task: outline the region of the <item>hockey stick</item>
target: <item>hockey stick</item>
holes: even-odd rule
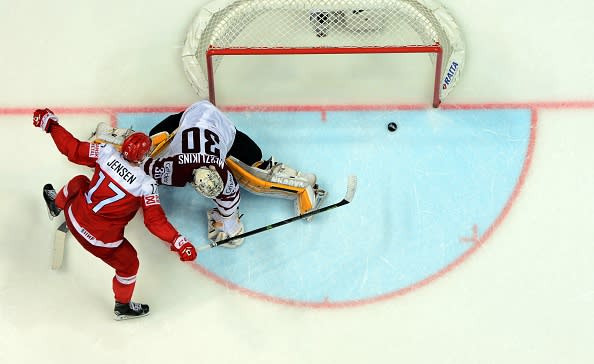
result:
[[[51,269],[54,270],[59,269],[62,265],[66,235],[69,230],[65,222],[63,222],[57,229],[55,233],[52,254],[52,260]]]
[[[234,240],[239,239],[265,231],[299,220],[348,204],[352,201],[356,190],[357,180],[356,176],[348,176],[347,191],[344,198],[340,201],[334,204],[330,205],[296,216],[268,225],[225,239],[207,244],[197,247],[197,251],[201,251],[216,247],[230,242]]]

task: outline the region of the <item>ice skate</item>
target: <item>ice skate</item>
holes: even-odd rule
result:
[[[313,208],[309,211],[313,211],[320,207],[321,204],[325,199],[328,193],[324,190],[320,188],[316,183],[313,187],[314,195],[315,195],[314,200],[312,204]],[[310,217],[305,218],[306,221],[311,222],[313,218],[313,216],[308,216]]]
[[[59,215],[62,210],[56,206],[55,201],[57,194],[52,184],[46,184],[43,188],[43,197],[45,201],[48,210],[48,214],[50,218],[50,220]]]
[[[116,301],[114,309],[114,319],[119,321],[128,319],[137,318],[145,316],[149,314],[149,307],[147,304],[137,303],[136,302],[122,303]]]

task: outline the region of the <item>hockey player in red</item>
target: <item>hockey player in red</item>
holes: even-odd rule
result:
[[[68,228],[82,247],[115,269],[115,275],[112,280],[115,299],[114,318],[118,320],[146,316],[149,312],[149,305],[131,302],[139,264],[136,250],[124,236],[124,229],[141,207],[143,212],[145,225],[152,234],[171,244],[171,250],[176,251],[182,261],[193,261],[197,256],[194,246],[169,223],[161,206],[156,181],[145,173],[139,165],[150,150],[151,142],[146,134],[138,132],[127,137],[121,147],[121,152],[111,145],[90,143],[78,140],[58,123],[58,118],[50,109],[37,109],[33,116],[33,125],[40,128],[51,135],[59,151],[74,163],[95,168],[91,181],[84,175],[75,176],[57,193],[49,183],[44,188],[44,195],[51,216],[57,216],[63,209]]]

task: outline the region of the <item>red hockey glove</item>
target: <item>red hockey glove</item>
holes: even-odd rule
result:
[[[180,235],[176,239],[172,245],[171,248],[177,252],[180,257],[180,261],[194,261],[197,257],[197,252],[195,248],[189,240],[185,237]]]
[[[34,111],[33,118],[33,125],[42,129],[47,133],[49,133],[52,125],[58,123],[58,118],[51,110],[46,108],[47,109],[38,109]]]

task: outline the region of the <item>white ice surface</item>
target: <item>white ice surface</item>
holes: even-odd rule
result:
[[[110,319],[112,271],[69,240],[63,271],[49,271],[49,224],[40,203],[40,188],[50,177],[57,186],[81,170],[76,166],[66,166],[49,138],[30,126],[30,115],[22,113],[0,115],[0,127],[5,137],[0,186],[0,363],[370,363],[590,363],[594,361],[594,277],[592,265],[594,257],[592,138],[594,131],[594,70],[591,19],[593,4],[585,0],[548,3],[541,1],[492,1],[448,0],[446,4],[465,31],[468,50],[467,69],[448,103],[568,102],[585,101],[587,108],[540,108],[536,148],[524,188],[507,218],[479,253],[449,274],[415,292],[380,303],[339,310],[298,308],[264,302],[221,287],[180,262],[147,232],[139,219],[134,220],[127,232],[137,244],[141,265],[135,298],[150,303],[154,312],[148,318],[119,323]],[[12,2],[0,0],[0,108],[183,105],[194,102],[194,93],[185,78],[179,57],[187,26],[204,1],[44,1]],[[229,102],[287,103],[311,103],[314,97],[295,84],[284,97],[263,86],[256,97],[239,92],[250,81],[245,79],[234,85],[238,93],[228,95]],[[89,126],[108,117],[66,114],[61,121],[79,137],[85,137]],[[361,92],[365,102],[384,98],[392,89],[370,87]],[[326,101],[340,103],[353,95],[328,95]]]

